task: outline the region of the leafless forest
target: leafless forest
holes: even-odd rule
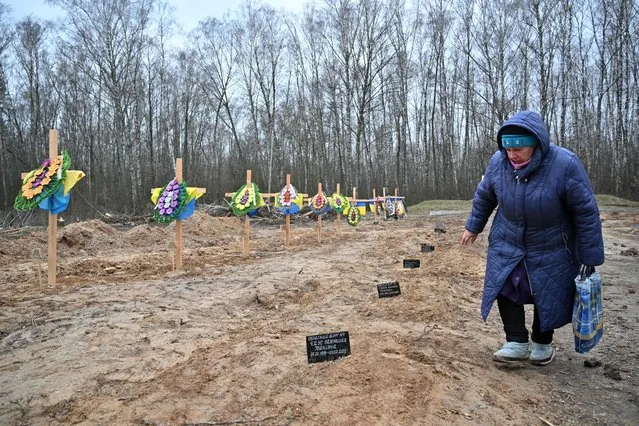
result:
[[[67,12],[53,20],[17,19],[7,4],[0,4],[0,210],[10,210],[20,184],[19,173],[34,168],[47,154],[48,128],[59,128],[61,147],[69,152],[75,168],[86,171],[88,177],[74,190],[73,213],[87,217],[97,211],[142,212],[149,208],[149,188],[165,183],[173,174],[173,159],[181,155],[187,182],[208,188],[207,201],[217,200],[243,183],[248,167],[263,191],[279,191],[288,172],[294,185],[308,193],[321,181],[326,189],[358,187],[358,194],[370,194],[373,188],[396,187],[411,201],[438,198],[470,198],[495,145],[494,136],[501,122],[516,110],[537,109],[549,125],[553,141],[580,154],[598,192],[638,199],[639,189],[639,4],[628,0],[412,0],[317,0],[309,2],[301,17],[251,0],[222,19],[203,17],[198,27],[186,34],[175,25],[175,12],[159,0],[51,0]]]

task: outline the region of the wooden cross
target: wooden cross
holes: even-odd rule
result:
[[[403,201],[405,197],[400,197],[399,194],[399,189],[397,188],[395,188],[395,200],[394,200],[396,212],[396,215],[399,219],[399,216],[397,212],[397,205],[400,200],[401,200],[404,206],[404,214],[406,213],[405,208],[405,203],[403,203]]]
[[[352,198],[355,208],[358,209],[356,195],[356,187],[353,187],[352,190]],[[351,204],[350,208],[353,208],[353,205]]]
[[[57,214],[53,214],[49,210],[48,221],[48,287],[51,288],[56,285],[57,253],[56,254],[57,242]],[[58,133],[57,129],[49,129],[49,159],[52,161],[58,158]],[[67,170],[67,180],[70,173],[75,173],[75,178],[73,179],[73,183],[85,176],[84,173],[80,171],[75,171]],[[29,173],[22,173],[21,178],[23,181],[28,174]],[[67,189],[68,191],[74,185],[70,185]]]
[[[291,221],[290,214],[286,214],[285,231],[285,242],[287,246],[290,245],[290,225]],[[286,174],[286,188],[290,190],[290,174]]]
[[[250,243],[250,218],[248,212],[245,216],[245,234],[243,246],[243,255],[248,256],[249,255]],[[252,170],[246,170],[246,185],[247,191],[251,187],[252,183],[251,181],[252,175]]]
[[[57,247],[57,214],[52,214],[49,211],[48,220],[48,286],[52,287],[56,285],[56,277],[57,255],[56,249]],[[49,159],[54,161],[58,156],[58,131],[55,129],[49,129]]]
[[[376,195],[376,191],[373,187],[373,208],[374,220],[374,224],[378,224],[379,223],[377,213],[377,204]]]
[[[318,226],[318,243],[322,244],[321,243],[322,223],[322,215],[320,214],[319,213],[317,218]],[[320,195],[322,192],[322,182],[318,183],[318,196],[322,196]],[[324,200],[325,202],[327,201],[325,200]]]
[[[250,245],[250,218],[248,213],[244,216],[245,220],[245,236],[243,242],[243,253],[246,257],[249,255]],[[246,187],[248,191],[252,184],[252,170],[248,169],[246,171]],[[225,197],[233,197],[236,193],[225,192]],[[264,194],[259,194],[263,197],[264,197]]]
[[[48,287],[52,289],[56,284],[57,254],[56,250],[57,246],[57,214],[52,214],[49,210],[48,219]],[[57,129],[49,129],[49,160],[55,160],[58,156],[58,133]],[[24,179],[27,173],[21,173],[21,179]]]
[[[175,232],[176,232],[175,239],[176,244],[175,265],[175,269],[181,269],[183,266],[183,225],[181,220],[176,219]],[[175,178],[178,184],[181,184],[183,180],[182,163],[182,158],[177,158],[175,163],[176,173]],[[202,194],[206,193],[206,188],[193,188],[198,192]],[[159,189],[155,188],[150,191],[153,193]]]
[[[181,269],[183,264],[183,229],[181,220],[177,219],[175,227],[176,236],[175,234],[176,248],[176,269]],[[176,179],[178,184],[181,184],[183,179],[182,172],[182,158],[177,158],[175,163],[176,169]]]
[[[337,234],[339,237],[340,233],[341,225],[341,220],[342,212],[338,212],[340,213],[337,213]],[[337,183],[336,186],[336,194],[340,195],[340,183]]]

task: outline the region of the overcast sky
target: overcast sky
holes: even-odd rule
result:
[[[174,6],[176,12],[175,16],[178,23],[182,25],[184,30],[187,32],[194,28],[198,22],[208,17],[213,17],[222,18],[227,11],[236,11],[243,0],[168,0],[168,3]],[[57,15],[61,14],[60,10],[47,4],[45,0],[0,0],[9,6],[12,10],[11,14],[15,21],[30,15],[40,18],[54,20]],[[274,8],[279,9],[283,8],[293,12],[300,12],[302,7],[306,0],[261,0],[261,2],[271,4]]]

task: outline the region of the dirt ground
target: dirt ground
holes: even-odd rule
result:
[[[133,227],[112,225],[96,220],[68,224],[58,230],[58,285],[48,290],[46,283],[47,230],[38,228],[0,230],[0,425],[112,424],[389,425],[441,424],[532,425],[637,425],[639,420],[639,211],[602,211],[607,262],[602,266],[606,327],[603,342],[585,357],[574,352],[571,326],[556,331],[557,357],[550,366],[537,367],[524,363],[506,368],[494,364],[490,357],[504,340],[496,308],[484,324],[479,313],[486,253],[486,232],[471,247],[459,246],[465,216],[409,216],[402,220],[374,222],[370,214],[355,229],[343,221],[322,221],[322,241],[318,243],[316,221],[294,219],[291,246],[284,246],[282,224],[264,220],[251,223],[251,254],[242,256],[243,223],[239,219],[212,217],[200,212],[184,223],[185,269],[173,272],[174,227],[145,224]],[[333,361],[308,364],[305,336],[348,330],[352,355]],[[398,280],[402,295],[379,299],[376,284]],[[403,268],[403,259],[421,259],[420,269]],[[433,232],[438,220],[446,226],[446,234]],[[434,252],[420,252],[423,242],[436,246]]]

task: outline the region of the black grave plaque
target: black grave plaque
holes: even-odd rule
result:
[[[400,285],[398,281],[394,281],[396,282],[392,282],[382,283],[377,285],[377,289],[379,298],[388,297],[392,297],[401,295]]]
[[[403,267],[406,268],[419,268],[420,266],[420,260],[418,259],[404,259],[403,262]]]
[[[426,243],[422,243],[421,246],[421,252],[431,252],[435,250],[435,246]]]
[[[350,344],[348,330],[340,332],[310,336],[306,336],[307,355],[308,363],[314,363],[333,360],[350,355]]]

